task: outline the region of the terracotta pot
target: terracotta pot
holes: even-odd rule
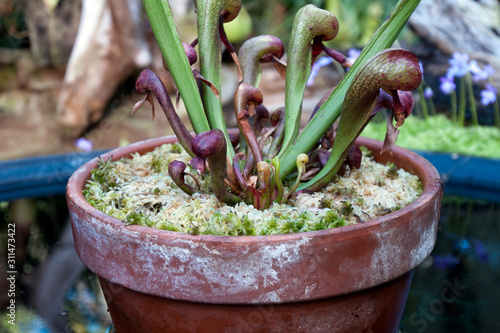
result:
[[[435,245],[443,188],[438,173],[430,163],[413,152],[397,147],[389,154],[379,155],[382,142],[361,138],[356,142],[370,149],[381,164],[390,161],[419,177],[424,187],[422,195],[410,205],[390,214],[367,222],[334,229],[295,234],[264,236],[221,236],[191,235],[138,226],[126,226],[118,219],[105,215],[88,204],[82,196],[82,190],[91,172],[96,166],[97,159],[90,161],[75,172],[68,182],[67,196],[77,253],[84,264],[93,272],[99,276],[114,324],[118,332],[396,332],[402,314],[414,269],[429,255]],[[101,157],[118,159],[134,152],[144,153],[163,143],[174,142],[174,137],[164,137],[141,142],[109,152]]]

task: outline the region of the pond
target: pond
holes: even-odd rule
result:
[[[462,197],[444,196],[439,232],[436,245],[430,257],[416,269],[401,324],[401,332],[500,332],[500,323],[496,315],[500,309],[500,287],[498,283],[500,276],[500,208],[499,203],[466,199]]]

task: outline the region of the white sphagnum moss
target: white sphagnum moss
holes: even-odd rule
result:
[[[186,162],[190,159],[177,144],[165,144],[144,155],[135,154],[128,158],[121,159],[115,162],[101,161],[94,171],[84,190],[84,196],[94,207],[129,224],[137,224],[167,230],[196,234],[229,235],[263,235],[302,232],[332,228],[357,223],[361,223],[399,209],[414,201],[421,194],[422,186],[417,177],[403,170],[377,163],[365,152],[360,170],[347,170],[342,177],[336,176],[333,182],[321,190],[312,194],[300,194],[286,204],[273,204],[269,209],[261,211],[242,202],[232,207],[220,202],[211,194],[199,193],[189,196],[175,185],[168,175],[168,164],[174,159]],[[196,183],[186,176],[186,182],[196,188]],[[209,179],[200,179],[206,183]]]

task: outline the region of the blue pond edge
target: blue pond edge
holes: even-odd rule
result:
[[[416,151],[417,153],[429,160],[437,169],[445,185],[445,195],[455,195],[474,199],[483,200],[500,203],[500,160],[466,156],[455,154]]]
[[[30,198],[45,197],[53,195],[61,195],[65,193],[68,179],[79,167],[91,159],[100,155],[108,150],[97,150],[89,152],[74,152],[62,154],[48,155],[20,159],[10,160],[0,162],[0,201],[8,201],[23,198]]]
[[[8,201],[21,198],[33,198],[64,194],[66,189],[66,183],[73,172],[80,166],[89,160],[102,154],[108,150],[100,150],[88,152],[76,152],[19,159],[0,162],[0,201]],[[451,154],[416,151],[430,161],[436,168],[445,184],[445,195],[455,195],[494,202],[500,202],[500,160],[457,155]]]

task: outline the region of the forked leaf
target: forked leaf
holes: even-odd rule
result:
[[[396,141],[398,137],[400,131],[393,125],[393,117],[391,113],[387,119],[387,130],[384,141],[383,147],[380,153],[384,153],[385,151],[389,151],[392,156],[392,147],[393,145]]]
[[[214,95],[220,100],[220,94],[218,90],[214,84],[205,78],[199,73],[193,73],[195,77],[196,80],[199,80],[208,86]]]
[[[278,58],[273,56],[272,61],[273,63],[275,68],[280,75],[283,79],[286,79],[287,66],[286,62]]]

